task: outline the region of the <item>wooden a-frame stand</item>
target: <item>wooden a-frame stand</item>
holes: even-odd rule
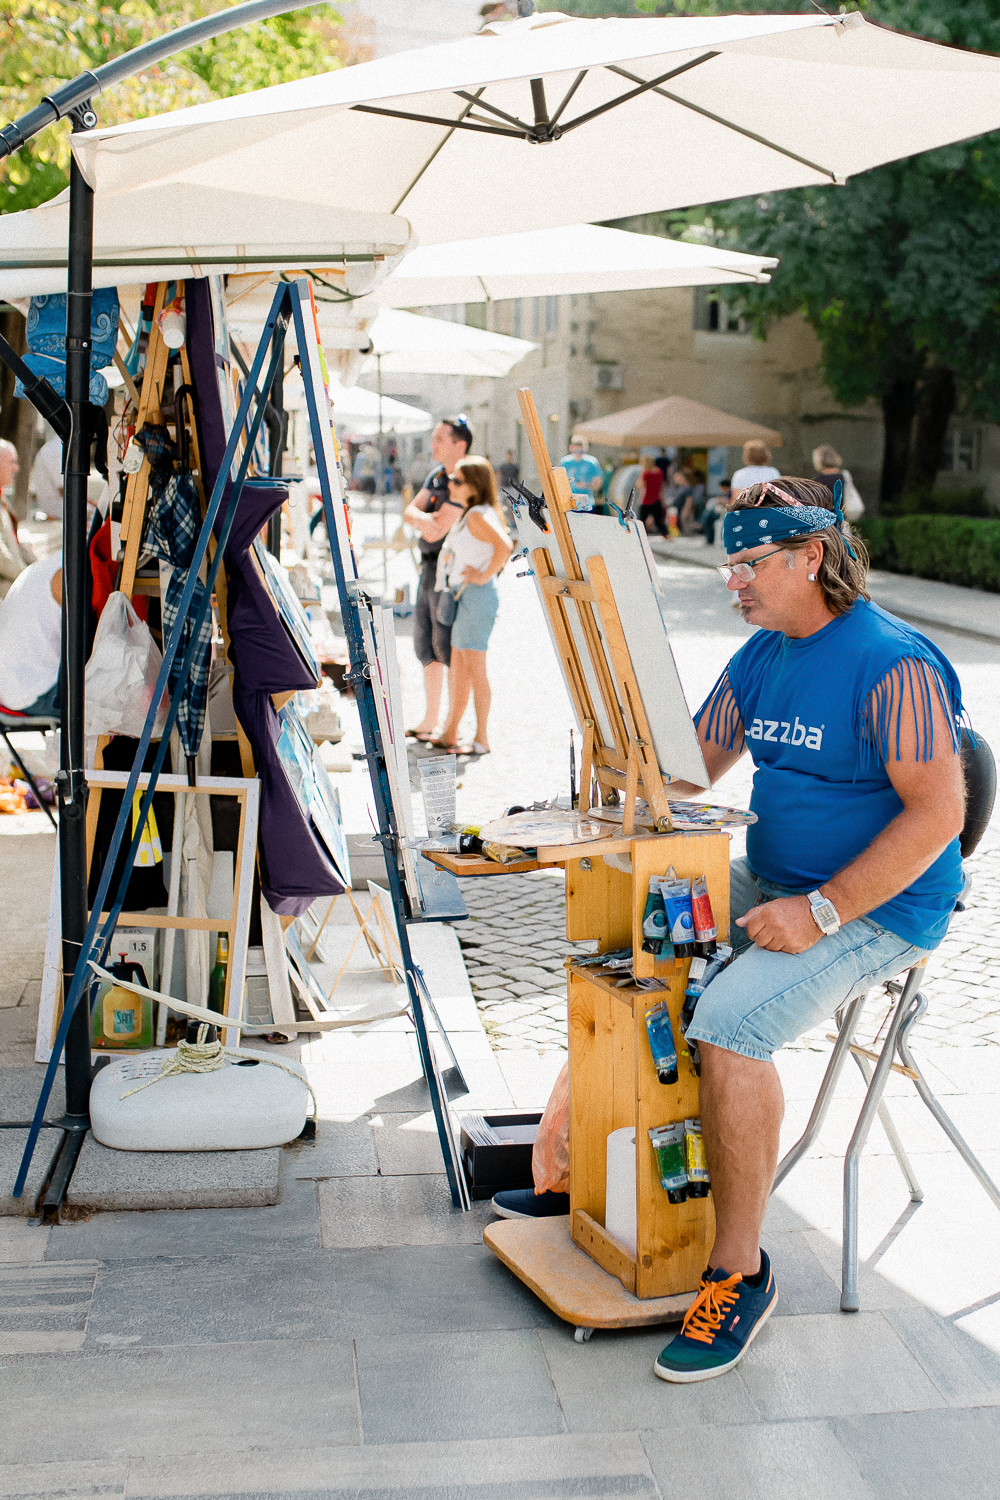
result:
[[[697,1077],[681,1040],[679,1023],[690,961],[660,960],[642,951],[642,921],[650,877],[674,868],[680,877],[706,876],[720,940],[729,932],[729,856],[727,835],[719,831],[674,833],[662,767],[658,764],[642,699],[605,564],[599,556],[587,558],[588,583],[565,517],[574,504],[565,470],[552,468],[531,393],[522,389],[519,399],[564,577],[558,576],[549,547],[539,546],[530,555],[574,707],[584,731],[580,810],[589,808],[592,771],[604,804],[623,801],[621,835],[588,843],[538,849],[539,866],[562,865],[566,872],[567,939],[598,939],[600,952],[631,945],[636,978],[654,976],[663,983],[660,993],[624,987],[586,967],[570,967],[568,977],[570,1100],[570,1216],[544,1220],[500,1220],[486,1228],[484,1241],[504,1263],[584,1339],[592,1329],[661,1323],[679,1317],[693,1299],[715,1235],[712,1196],[672,1206],[660,1184],[648,1129],[699,1114]],[[604,1228],[608,1134],[622,1127],[636,1128],[636,1254],[610,1236]],[[665,998],[680,1051],[678,1084],[662,1085],[654,1068],[645,1026],[645,1009]],[[602,740],[588,680],[597,683],[614,742]],[[644,795],[651,816],[637,830],[635,804]],[[467,873],[458,858],[433,856],[457,873]],[[604,859],[607,854],[623,855],[629,874]],[[587,673],[576,643],[582,634],[589,658]]]

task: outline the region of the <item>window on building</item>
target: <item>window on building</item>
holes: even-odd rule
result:
[[[558,315],[559,309],[557,296],[547,296],[545,299],[545,333],[552,333],[556,332],[558,328]]]
[[[746,320],[734,305],[722,300],[716,291],[703,288],[695,288],[693,295],[693,326],[696,331],[736,333],[745,333],[749,330]]]
[[[941,470],[945,472],[964,473],[973,473],[978,466],[977,456],[976,429],[969,427],[951,426],[947,433],[942,454]]]

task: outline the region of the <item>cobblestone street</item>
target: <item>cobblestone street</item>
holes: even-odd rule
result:
[[[536,872],[518,876],[501,876],[460,881],[470,919],[454,924],[482,1020],[494,1050],[529,1047],[541,1051],[566,1048],[565,958],[573,951],[589,951],[593,945],[566,941],[563,875]],[[955,915],[946,939],[931,958],[923,988],[929,1002],[928,1010],[915,1029],[915,1037],[955,1047],[1000,1045],[1000,847],[975,854],[967,864],[974,883],[966,912]],[[869,1040],[876,1036],[889,1007],[881,992],[875,992],[858,1035]],[[827,1050],[827,1024],[802,1036],[797,1047]]]

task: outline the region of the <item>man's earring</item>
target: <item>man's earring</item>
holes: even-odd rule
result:
[[[807,575],[808,577],[808,581],[816,581],[816,574],[811,573]]]

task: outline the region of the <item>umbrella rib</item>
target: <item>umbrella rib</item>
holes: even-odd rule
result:
[[[572,98],[589,71],[585,69],[579,73],[556,110],[555,114],[551,117],[550,124],[555,125],[558,121]]]
[[[526,132],[530,131],[532,127],[517,117],[506,112],[480,98],[461,90],[454,90],[456,96],[493,114]]]
[[[652,90],[661,96],[761,145],[829,178],[838,186],[844,179],[829,168],[816,163],[744,127],[738,125],[659,86],[658,80]],[[639,82],[636,76],[615,65],[606,65],[609,71],[629,80]]]
[[[509,129],[499,126],[472,123],[464,118],[455,120],[367,105],[356,105],[349,107],[354,111],[367,113],[399,119],[447,127],[449,136],[454,129],[460,129],[503,136],[521,140],[524,136],[524,130]]]
[[[606,65],[608,70],[636,82],[638,87],[610,101],[587,112],[559,128],[562,133],[576,128],[623,104],[627,103],[645,93],[654,90],[659,93],[666,93],[660,88],[661,84],[682,74],[719,55],[717,51],[709,51],[684,64],[651,80],[646,81],[636,77],[615,66]]]
[[[454,128],[448,130],[415,175],[391,209],[392,214],[398,213],[401,206],[451,137]],[[469,113],[473,106],[469,104],[461,117],[462,120]],[[485,90],[485,86],[477,91],[477,100]],[[451,122],[453,127],[455,122]]]

